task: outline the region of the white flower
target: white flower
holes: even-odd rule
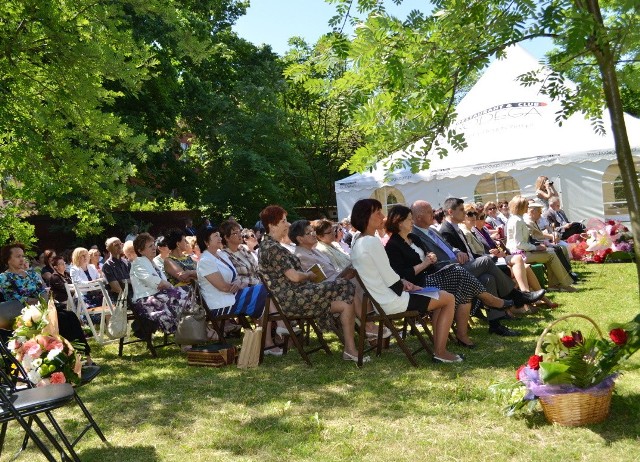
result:
[[[51,361],[55,359],[56,356],[62,352],[62,349],[51,349],[47,355],[47,360]]]
[[[27,354],[25,354],[22,360],[22,365],[27,372],[31,370],[32,368],[33,358],[31,355]]]
[[[22,318],[25,323],[31,322],[38,323],[42,318],[42,313],[37,305],[32,305],[22,310]]]
[[[16,341],[17,340],[13,339],[8,342],[7,347],[11,352],[15,351],[16,347]]]
[[[41,375],[36,368],[32,370],[27,373],[29,379],[33,384],[37,385],[42,379]]]
[[[35,368],[39,368],[42,364],[42,359],[38,358],[32,361],[32,367]]]

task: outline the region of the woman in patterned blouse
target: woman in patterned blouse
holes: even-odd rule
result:
[[[169,283],[176,287],[186,286],[197,279],[196,262],[189,256],[184,253],[191,253],[191,248],[186,238],[184,231],[180,229],[172,229],[165,237],[165,241],[170,251],[169,255],[164,261],[164,272]]]
[[[344,338],[343,360],[357,361],[357,351],[354,340],[355,313],[353,304],[354,288],[346,279],[339,278],[334,281],[326,281],[317,284],[310,281],[316,276],[310,271],[303,271],[299,259],[280,244],[280,240],[288,234],[289,224],[286,211],[277,205],[267,206],[261,213],[260,217],[267,233],[260,244],[259,260],[259,268],[271,293],[277,300],[285,314],[293,316],[298,315],[313,316],[317,318],[321,329],[332,330],[332,314],[339,312]]]

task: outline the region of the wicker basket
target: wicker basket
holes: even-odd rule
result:
[[[188,365],[214,367],[222,367],[228,365],[235,364],[237,357],[237,351],[235,347],[231,345],[206,345],[193,348],[187,352],[187,361]]]
[[[578,426],[592,424],[604,421],[608,417],[614,383],[607,389],[596,391],[566,393],[539,397],[546,419],[550,422],[568,426]],[[602,339],[602,332],[592,319],[587,316],[579,314],[573,314],[561,317],[549,324],[539,337],[535,353],[540,356],[542,349],[542,345],[544,338],[554,325],[569,318],[576,317],[588,320],[595,328]]]

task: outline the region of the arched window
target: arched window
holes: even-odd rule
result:
[[[397,189],[393,187],[389,186],[384,186],[375,190],[371,197],[380,201],[383,207],[383,211],[386,216],[388,209],[394,205],[399,205],[397,204],[405,205],[405,199],[402,193]]]
[[[474,201],[485,203],[489,201],[497,202],[511,200],[515,195],[519,195],[521,192],[519,184],[513,177],[503,172],[499,172],[494,174],[486,174],[482,176],[478,182],[474,191]]]
[[[626,197],[624,191],[624,186],[621,177],[620,169],[617,163],[609,165],[604,173],[602,180],[603,196],[604,216],[607,218],[619,218],[623,220],[628,220],[629,214]],[[638,170],[640,167],[640,162],[636,162],[635,165],[638,178],[640,182],[640,173]]]

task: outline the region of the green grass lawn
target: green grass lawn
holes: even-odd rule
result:
[[[261,367],[245,371],[232,367],[218,369],[187,366],[185,356],[174,346],[159,350],[159,358],[153,360],[140,343],[125,348],[125,357],[117,357],[117,345],[95,346],[94,357],[103,367],[102,375],[78,391],[107,436],[110,446],[105,446],[93,432],[88,433],[77,448],[82,461],[307,461],[474,461],[548,461],[559,460],[628,461],[640,459],[640,353],[627,365],[625,373],[617,382],[609,420],[601,424],[580,428],[567,428],[546,423],[542,412],[508,418],[487,388],[494,382],[513,377],[516,369],[533,353],[537,337],[552,319],[568,313],[588,314],[605,330],[610,322],[631,320],[638,311],[636,271],[632,264],[574,265],[582,280],[578,294],[553,293],[551,297],[562,305],[558,310],[546,311],[509,324],[525,334],[516,338],[489,336],[485,325],[477,325],[471,333],[479,348],[469,353],[453,345],[451,350],[466,353],[467,361],[454,365],[434,365],[424,353],[420,357],[421,368],[413,368],[394,345],[362,369],[341,359],[339,342],[329,335],[334,355],[312,354],[313,367],[307,367],[295,351],[282,358],[268,357]],[[57,412],[66,430],[78,429],[79,409],[71,407]],[[11,424],[2,460],[8,460],[19,445],[20,428]],[[18,460],[44,460],[32,446]],[[580,319],[573,325],[587,331],[588,327]]]

